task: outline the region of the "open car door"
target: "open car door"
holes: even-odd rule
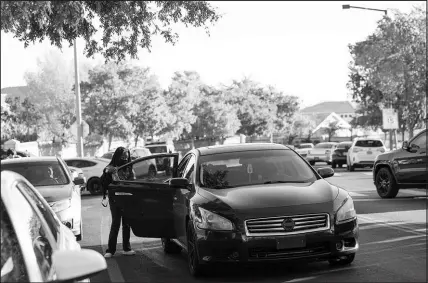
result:
[[[178,153],[170,154],[156,154],[136,159],[129,163],[118,168],[117,173],[113,175],[113,181],[109,186],[109,191],[113,193],[117,205],[123,209],[124,217],[130,225],[133,232],[137,237],[162,238],[175,238],[174,226],[173,203],[176,188],[170,187],[169,183],[169,179],[176,177],[177,173],[178,159]],[[157,166],[160,159],[164,165],[161,172]]]

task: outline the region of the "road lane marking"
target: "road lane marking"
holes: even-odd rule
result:
[[[113,256],[112,258],[108,258],[106,259],[107,265],[107,270],[111,281],[114,282],[125,282],[125,281],[119,266],[115,258]],[[103,247],[107,246],[105,242],[106,234],[103,233],[103,227],[106,220],[105,218],[106,218],[105,214],[103,210],[101,210],[101,221],[100,226],[101,224],[100,237],[101,245],[103,253],[104,256],[105,252],[105,248]],[[110,220],[107,223],[111,222],[111,216],[112,215],[108,214],[107,220]]]
[[[366,197],[369,195],[363,194],[362,194],[354,192],[348,192],[351,197]]]
[[[361,246],[364,246],[376,244],[382,244],[395,242],[408,240],[411,239],[426,237],[426,235],[417,235],[415,236],[408,236],[391,239],[379,241],[372,242],[361,244]]]
[[[377,253],[385,251],[387,251],[395,249],[400,249],[413,247],[420,246],[425,246],[425,250],[426,248],[426,243],[417,243],[419,244],[404,245],[389,247],[390,248],[377,249],[373,251],[369,251],[365,252],[360,251],[357,253],[360,257],[360,255],[365,255]]]
[[[317,278],[315,277],[317,276],[312,276],[310,277],[306,277],[293,279],[288,281],[284,281],[283,283],[298,282],[309,280]]]
[[[415,229],[409,225],[415,223],[410,223],[400,220],[388,220],[390,221],[383,219],[375,219],[367,217],[365,217],[361,214],[359,214],[358,217],[358,222],[361,224],[377,224],[386,226],[390,228],[398,230],[404,232],[416,235],[426,235],[426,232],[424,233],[417,231],[413,230]]]
[[[373,176],[373,172],[362,172],[364,175]]]

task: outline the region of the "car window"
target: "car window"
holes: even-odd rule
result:
[[[18,193],[16,195],[16,201],[15,206],[18,206],[20,212],[20,216],[23,222],[26,226],[31,240],[32,241],[33,251],[35,253],[37,262],[44,281],[48,281],[52,279],[52,275],[54,271],[52,267],[52,255],[54,250],[49,240],[48,231],[44,225],[40,217],[20,191],[18,189]]]
[[[1,235],[1,243],[0,247],[1,251],[1,282],[29,282],[28,275],[25,266],[22,252],[15,232],[7,211],[2,201],[0,201]]]
[[[360,147],[382,147],[384,146],[382,142],[383,141],[377,140],[360,140],[356,142],[355,146]]]
[[[421,134],[414,139],[411,144],[417,145],[420,148],[426,148],[427,146],[427,132]]]
[[[335,144],[324,143],[320,143],[316,145],[315,144],[315,148],[320,148],[324,149],[324,148],[328,149],[333,147],[334,145]]]
[[[191,182],[192,184],[192,174],[194,171],[195,163],[196,159],[194,155],[192,154],[188,162],[187,163],[186,167],[184,171],[184,178],[188,179],[190,183]]]
[[[81,167],[81,162],[78,160],[69,160],[65,161],[68,166],[76,167],[77,168],[81,168],[82,166]]]
[[[299,155],[290,150],[263,150],[259,151],[252,151],[225,153],[202,156],[201,155],[199,181],[203,187],[219,189],[233,187],[281,182],[288,183],[308,183],[313,182],[318,179],[307,163],[301,159]]]
[[[150,182],[161,183],[172,177],[172,170],[158,171],[156,164],[169,164],[173,164],[173,157],[151,157],[151,158],[139,161],[127,166],[123,167],[119,169],[115,177],[118,180],[134,181],[141,182]],[[169,165],[167,166],[169,169]]]
[[[13,171],[23,176],[34,186],[43,186],[66,185],[70,182],[64,169],[58,161],[43,161],[38,162],[2,164],[1,170],[8,170]]]
[[[150,146],[152,147],[148,147],[148,148],[152,154],[161,153],[167,153],[168,151],[166,146]]]
[[[177,177],[182,178],[184,178],[185,174],[185,172],[186,166],[191,156],[192,155],[188,155],[183,158],[178,166],[177,175]]]
[[[46,201],[34,191],[26,184],[22,182],[20,182],[17,186],[19,187],[18,188],[26,192],[26,193],[32,200],[37,207],[39,211],[43,216],[48,225],[48,227],[57,242],[58,238],[60,231],[60,223],[57,217],[53,211],[51,209]]]
[[[351,143],[341,143],[336,147],[339,149],[349,149],[351,145]]]
[[[312,146],[310,145],[301,145],[300,148],[303,149],[312,148]]]

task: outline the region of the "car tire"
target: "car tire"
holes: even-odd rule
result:
[[[344,256],[340,257],[337,257],[329,259],[329,261],[330,265],[335,266],[342,266],[351,264],[354,260],[355,258],[355,254],[351,254],[349,255]]]
[[[206,267],[202,265],[199,261],[199,259],[198,250],[195,242],[196,240],[196,235],[191,221],[189,221],[187,225],[187,244],[188,254],[187,252],[188,260],[188,266],[190,274],[194,277],[198,277],[202,276],[206,274]]]
[[[97,195],[102,193],[102,189],[101,182],[100,178],[93,178],[88,181],[87,186],[88,191],[93,195]]]
[[[332,168],[335,169],[336,167],[336,162],[332,162]]]
[[[162,241],[162,245],[163,249],[166,254],[178,254],[181,252],[182,248],[170,239],[166,238],[162,238],[161,241]]]
[[[354,165],[350,164],[352,165],[349,165],[349,170],[350,172],[354,172],[355,170],[355,169]]]
[[[382,198],[394,198],[398,195],[399,187],[396,182],[394,177],[388,168],[384,167],[381,167],[377,172],[375,178],[375,182],[376,188],[378,195]]]
[[[311,161],[309,162],[311,166],[314,166],[315,164],[315,162],[313,161]]]

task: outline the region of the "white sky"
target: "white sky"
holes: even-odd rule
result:
[[[422,1],[351,1],[299,2],[295,1],[281,2],[258,1],[260,2],[212,2],[224,15],[217,24],[211,28],[211,37],[202,29],[191,28],[179,30],[180,40],[175,46],[165,43],[162,38],[153,38],[152,52],[140,51],[138,64],[149,67],[159,76],[162,87],[167,88],[174,72],[186,70],[198,72],[206,83],[214,85],[227,84],[234,80],[247,76],[263,84],[270,84],[287,94],[295,95],[301,98],[304,106],[312,105],[322,101],[349,99],[349,92],[346,87],[348,79],[348,64],[351,59],[348,50],[347,44],[362,40],[375,29],[377,21],[383,17],[382,12],[370,11],[356,9],[342,10],[342,4],[382,9],[397,9],[403,12],[409,12],[414,4],[427,3]],[[26,85],[23,76],[25,72],[36,70],[36,57],[41,57],[50,46],[50,42],[37,43],[24,50],[24,45],[11,35],[1,32],[1,87]],[[69,63],[73,58],[73,48],[63,48],[64,57]],[[87,59],[82,55],[80,60],[94,63],[103,61]],[[83,41],[78,42],[78,50],[83,55]]]

